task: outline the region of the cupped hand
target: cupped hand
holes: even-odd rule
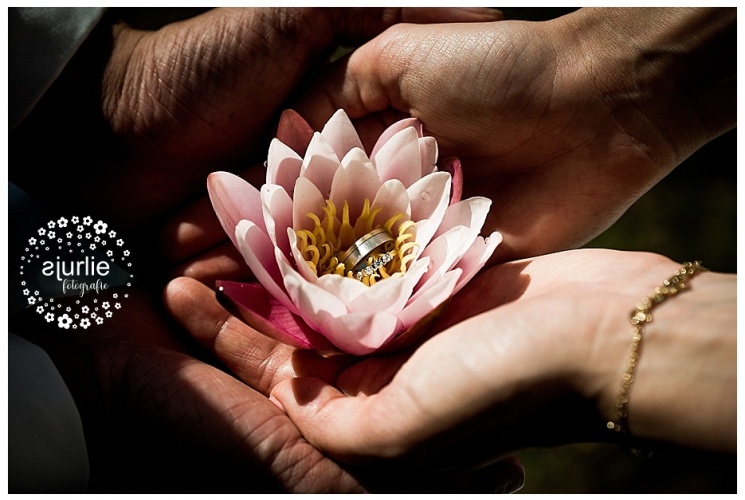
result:
[[[464,197],[476,194],[492,197],[494,205],[487,224],[505,236],[494,258],[503,261],[581,246],[615,222],[632,203],[697,148],[735,124],[735,115],[726,109],[735,101],[731,77],[724,76],[734,59],[715,70],[700,67],[706,53],[718,57],[727,47],[723,40],[734,13],[723,10],[714,14],[700,11],[585,9],[548,22],[507,21],[453,25],[396,25],[358,49],[326,76],[295,106],[315,127],[339,107],[371,128],[371,138],[392,116],[409,115],[419,118],[441,147],[441,156],[458,155],[464,168]],[[680,59],[672,47],[676,24],[703,30],[700,46],[690,48],[691,38],[675,42],[696,56]],[[681,81],[695,73],[712,85],[687,88]]]
[[[280,343],[254,330],[224,308],[213,291],[194,279],[181,277],[174,280],[167,287],[164,296],[166,306],[176,321],[196,340],[223,362],[228,371],[266,397],[265,402],[275,386],[298,377],[311,377],[332,386],[343,371],[357,362],[355,358],[345,355],[300,350]],[[514,457],[500,457],[485,463],[467,460],[438,464],[436,471],[430,462],[414,463],[410,461],[382,461],[346,465],[371,492],[387,492],[512,492],[523,486],[524,472],[521,464]],[[388,364],[366,374],[371,384],[385,384],[397,369],[403,357],[394,355]]]
[[[301,378],[282,382],[271,393],[312,443],[341,460],[402,457],[487,460],[507,451],[528,446],[613,438],[604,423],[612,418],[631,339],[630,310],[681,266],[656,254],[581,249],[498,266],[486,271],[454,298],[437,334],[406,359],[381,357],[363,360],[341,373],[334,386],[316,379]],[[655,321],[647,327],[628,409],[630,432],[636,437],[719,450],[733,450],[736,433],[735,277],[708,272],[692,279],[688,290],[654,310]]]
[[[30,312],[31,318],[20,319],[12,328],[44,348],[60,370],[78,405],[85,430],[91,465],[91,492],[141,491],[274,492],[361,492],[365,490],[352,475],[324,456],[304,439],[290,419],[262,395],[214,365],[186,353],[197,353],[192,342],[180,335],[157,304],[159,299],[136,290],[125,303],[121,313],[85,331],[47,331],[36,313]]]

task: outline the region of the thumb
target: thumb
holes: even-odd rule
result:
[[[393,108],[408,115],[410,104],[402,96],[402,87],[406,82],[412,50],[416,47],[416,36],[419,31],[412,25],[401,25],[386,32],[358,48],[347,57],[336,62],[327,68],[320,78],[308,89],[302,95],[292,107],[299,112],[314,129],[319,129],[337,109],[344,109],[353,120]]]
[[[319,379],[307,377],[300,377],[283,381],[275,386],[270,395],[270,399],[286,413],[308,441],[321,451],[337,459],[349,462],[359,461],[361,450],[368,456],[374,448],[369,438],[370,432],[365,428],[370,419],[364,416],[366,397],[347,397],[332,386]]]

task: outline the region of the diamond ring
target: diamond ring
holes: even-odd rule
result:
[[[387,243],[395,241],[388,231],[384,228],[379,228],[367,233],[355,241],[353,245],[339,258],[340,263],[344,265],[346,270],[359,274],[364,269],[367,264],[367,258],[374,251]]]

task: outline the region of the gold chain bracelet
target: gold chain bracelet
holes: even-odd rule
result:
[[[644,332],[644,324],[652,321],[651,311],[658,304],[675,295],[687,287],[686,282],[697,272],[707,271],[698,260],[694,262],[685,262],[682,268],[671,277],[664,281],[662,286],[654,288],[654,294],[643,298],[641,303],[631,312],[632,336],[632,343],[629,349],[629,360],[621,379],[621,389],[615,405],[616,411],[616,420],[607,421],[607,428],[617,432],[626,431],[628,414],[627,409],[630,389],[634,379],[634,372],[640,356],[640,346]]]

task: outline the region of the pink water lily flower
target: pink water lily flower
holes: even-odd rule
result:
[[[421,123],[412,117],[393,124],[383,133],[368,156],[355,129],[345,112],[339,109],[318,134],[295,111],[284,112],[277,135],[269,147],[265,184],[258,190],[238,176],[224,172],[213,172],[208,179],[209,195],[222,226],[241,253],[259,283],[217,282],[218,290],[236,306],[247,323],[267,335],[299,348],[337,349],[355,355],[366,355],[403,338],[469,281],[481,269],[503,238],[497,231],[485,238],[479,235],[492,201],[481,196],[460,201],[461,179],[460,163],[453,159],[436,166],[438,150],[435,138],[423,136]]]

